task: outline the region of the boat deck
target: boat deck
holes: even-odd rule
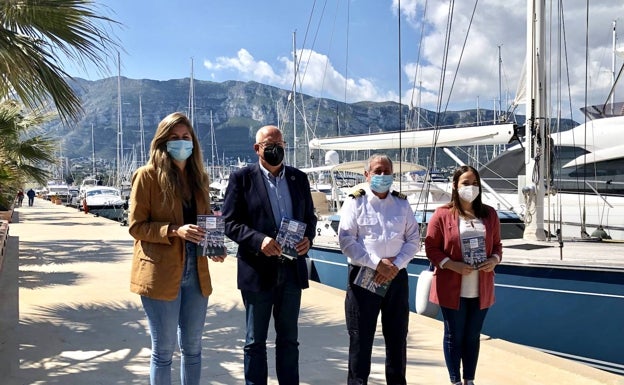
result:
[[[562,245],[555,239],[548,241],[526,241],[522,239],[503,239],[503,264],[542,265],[553,267],[577,267],[589,269],[609,269],[624,270],[624,241],[583,241],[575,239],[564,239]],[[339,248],[337,236],[328,231],[316,237],[314,242],[315,246],[331,248]],[[425,259],[424,245],[417,256]]]
[[[548,265],[555,267],[580,267],[588,269],[613,269],[624,270],[624,242],[596,241],[564,240],[561,247],[556,240],[550,241],[526,241],[518,239],[503,240],[503,263],[518,264]]]

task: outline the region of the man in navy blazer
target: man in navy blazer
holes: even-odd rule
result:
[[[273,313],[276,332],[276,371],[278,382],[282,385],[299,384],[298,316],[300,308],[302,288],[308,288],[308,273],[305,259],[316,232],[316,221],[309,184],[306,174],[296,168],[283,165],[284,145],[282,132],[275,126],[264,126],[257,131],[254,149],[260,161],[230,174],[222,211],[225,222],[225,234],[238,244],[238,262],[237,281],[246,310],[246,339],[244,349],[244,362],[245,380],[247,385],[267,384],[268,376],[266,342],[270,320]],[[276,240],[282,217],[306,223],[305,236],[296,246],[298,258],[290,259],[282,255],[282,248]]]

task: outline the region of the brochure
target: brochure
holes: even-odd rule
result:
[[[378,284],[374,282],[374,278],[376,273],[376,270],[365,266],[361,266],[359,271],[355,278],[353,283],[374,293],[383,297],[384,297],[390,285],[391,281],[387,282],[383,284]]]
[[[463,259],[465,263],[477,268],[480,263],[484,262],[487,258],[485,247],[485,238],[482,236],[475,236],[471,237],[462,238],[462,251]]]
[[[224,234],[224,221],[223,217],[214,215],[200,215],[197,216],[197,225],[205,229],[206,231],[204,238],[198,245],[197,250],[197,256],[221,256],[225,254],[226,250],[224,242],[225,237]]]
[[[282,248],[282,256],[290,259],[294,259],[298,257],[298,254],[296,250],[296,244],[302,240],[304,236],[306,228],[306,224],[297,220],[286,218],[282,218],[280,226],[276,240]]]

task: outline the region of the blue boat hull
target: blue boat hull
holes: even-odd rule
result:
[[[593,366],[613,372],[624,374],[624,355],[621,350],[624,345],[624,270],[590,269],[579,267],[565,267],[503,264],[496,268],[496,303],[489,311],[482,333],[497,338],[537,348],[585,362]],[[346,259],[340,250],[330,247],[315,246],[309,252],[311,263],[311,278],[318,282],[341,289],[346,290],[347,265]],[[419,274],[430,265],[425,258],[415,257],[408,267],[410,290],[410,309],[415,312],[415,293]]]

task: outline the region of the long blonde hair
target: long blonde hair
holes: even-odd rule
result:
[[[174,165],[172,157],[168,153],[166,148],[169,137],[171,131],[176,125],[181,124],[187,127],[191,136],[193,145],[193,150],[191,155],[188,159],[185,166],[186,176],[186,180],[191,192],[198,200],[203,201],[206,205],[210,205],[209,190],[209,178],[204,166],[201,148],[199,142],[189,119],[183,113],[175,112],[162,119],[158,126],[150,146],[150,157],[148,163],[156,170],[159,185],[162,187],[164,202],[172,204],[175,200],[181,200],[185,199],[183,189],[183,174],[179,168]]]

